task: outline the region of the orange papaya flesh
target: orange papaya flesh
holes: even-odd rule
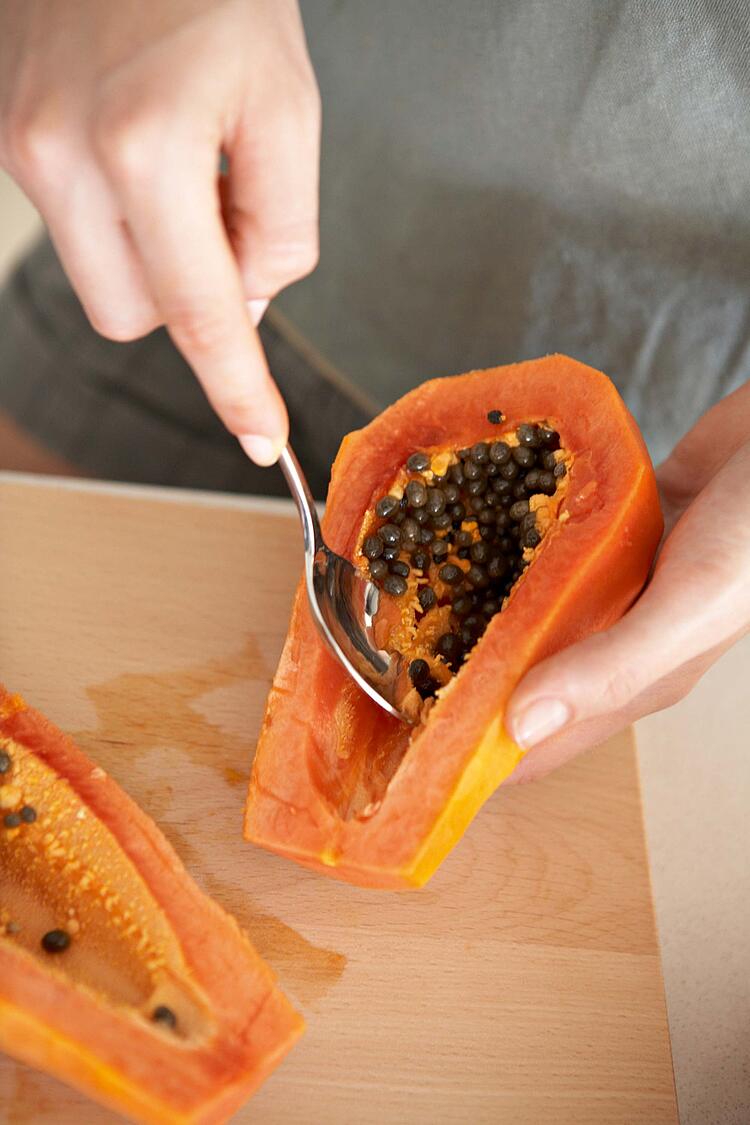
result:
[[[272,973],[230,917],[199,891],[160,832],[111,779],[40,714],[0,686],[0,1050],[45,1071],[134,1120],[153,1123],[212,1123],[225,1121],[252,1093],[300,1036],[304,1023],[277,987]]]
[[[498,440],[512,444],[522,426],[541,426],[560,435],[555,458],[566,466],[551,496],[532,496],[538,534],[517,554],[502,605],[454,671],[434,650],[434,631],[423,637],[429,618],[445,613],[446,590],[434,565],[409,570],[406,593],[382,596],[382,639],[385,646],[427,661],[433,683],[426,705],[406,683],[402,702],[413,708],[414,726],[392,719],[360,692],[326,650],[309,615],[303,584],[298,588],[287,639],[271,691],[251,776],[245,819],[245,838],[324,873],[371,887],[400,888],[423,885],[460,837],[485,800],[508,777],[524,754],[504,729],[504,712],[513,690],[529,668],[560,649],[614,623],[639,595],[664,528],[653,469],[637,426],[608,377],[563,355],[429,382],[412,391],[360,431],[345,438],[333,468],[323,529],[331,546],[364,568],[364,542],[381,523],[376,507],[382,496],[397,493],[415,474],[404,467],[415,451],[423,452],[440,479],[468,446]],[[437,594],[437,607],[420,616],[415,595],[426,584]],[[458,625],[448,598],[449,628]]]

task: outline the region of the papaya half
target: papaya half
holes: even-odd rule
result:
[[[224,1122],[275,1067],[300,1034],[304,1023],[276,986],[275,978],[233,920],[199,891],[160,832],[113,781],[40,714],[0,686],[0,1049],[32,1066],[40,1068],[137,1121],[179,1125]]]
[[[343,442],[333,468],[323,527],[328,545],[363,569],[382,589],[376,638],[388,651],[400,653],[406,668],[399,706],[413,722],[394,720],[354,686],[320,639],[309,612],[303,582],[297,590],[288,635],[269,697],[250,782],[245,821],[246,839],[329,875],[371,887],[402,888],[424,884],[463,833],[485,800],[512,772],[524,753],[504,728],[503,718],[511,693],[529,668],[567,645],[612,625],[630,606],[645,583],[664,527],[653,469],[639,430],[611,381],[603,374],[562,355],[425,382]]]

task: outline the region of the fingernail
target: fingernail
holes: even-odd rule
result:
[[[262,467],[268,467],[276,463],[285,444],[283,440],[275,440],[263,435],[239,435],[238,439],[242,447],[253,462]]]
[[[572,717],[570,709],[567,704],[560,700],[549,698],[541,698],[532,703],[515,718],[511,722],[511,732],[516,743],[522,748],[528,750],[559,731],[569,723]]]
[[[254,326],[258,326],[264,315],[269,304],[269,299],[252,299],[247,302],[247,306]]]

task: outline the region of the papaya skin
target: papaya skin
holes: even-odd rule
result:
[[[233,920],[200,892],[161,833],[113,781],[40,714],[0,686],[0,747],[12,757],[13,775],[0,776],[0,792],[19,784],[38,810],[37,822],[26,826],[60,863],[52,875],[59,901],[78,903],[81,920],[68,951],[52,958],[39,953],[44,887],[27,913],[19,912],[20,934],[0,926],[0,1049],[33,1067],[40,1068],[135,1121],[164,1125],[213,1125],[227,1120],[247,1099],[298,1039],[304,1023],[277,987],[274,976]],[[136,965],[140,950],[121,932],[88,934],[85,911],[98,895],[80,890],[82,872],[95,871],[94,889],[103,867],[113,896],[119,892],[153,937],[150,949],[160,948],[177,997],[189,998],[192,1007],[177,1035],[149,1019],[154,1004],[136,1005],[106,994],[81,978],[88,967],[85,949],[104,960],[127,956]],[[23,844],[24,836],[7,839],[0,844],[0,908],[15,900],[18,910],[30,865],[16,863],[12,850]],[[65,832],[54,834],[56,816],[67,817]],[[71,839],[70,816],[81,828],[81,839]],[[132,987],[125,975],[112,986]]]
[[[310,617],[302,584],[297,590],[288,637],[270,694],[251,776],[245,819],[246,839],[329,875],[366,886],[397,889],[424,885],[459,839],[486,799],[513,771],[524,754],[505,730],[503,719],[512,692],[528,670],[543,659],[594,632],[610,627],[634,602],[645,582],[664,528],[654,473],[639,429],[607,376],[568,357],[556,355],[518,364],[427,382],[402,398],[362,430],[346,436],[333,468],[323,529],[332,548],[353,559],[363,520],[415,450],[455,450],[493,435],[486,414],[498,408],[505,416],[497,438],[524,422],[543,421],[557,429],[570,463],[566,492],[558,514],[504,610],[494,618],[462,668],[438,697],[425,722],[413,729],[390,718],[348,683],[346,675],[323,646]]]

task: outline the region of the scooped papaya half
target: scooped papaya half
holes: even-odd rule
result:
[[[41,1069],[139,1122],[181,1124],[224,1122],[272,1070],[302,1032],[303,1022],[277,987],[272,974],[230,917],[199,891],[158,829],[106,775],[40,714],[0,687],[0,1050]]]
[[[333,468],[323,528],[328,542],[382,586],[378,640],[388,651],[400,653],[407,668],[399,703],[414,725],[391,718],[357,689],[326,649],[310,617],[303,584],[297,590],[288,637],[272,687],[250,781],[245,824],[246,839],[326,873],[371,887],[400,888],[423,884],[430,877],[491,793],[509,776],[523,755],[503,726],[509,696],[528,669],[552,653],[616,622],[644,585],[663,527],[653,467],[637,426],[608,377],[574,360],[559,355],[429,382],[413,390],[360,431],[345,437]]]

